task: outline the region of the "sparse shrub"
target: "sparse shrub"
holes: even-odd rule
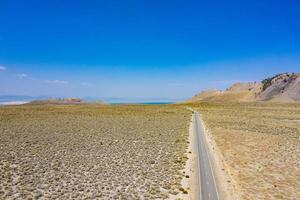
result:
[[[183,169],[186,159],[185,155],[187,146],[186,141],[188,134],[188,125],[191,115],[185,108],[168,106],[122,106],[52,105],[29,105],[17,107],[0,108],[0,140],[4,141],[0,156],[0,161],[8,161],[15,164],[19,168],[11,168],[9,163],[0,166],[0,179],[9,179],[15,172],[20,174],[19,181],[14,183],[0,181],[0,188],[7,190],[14,184],[17,192],[23,192],[21,198],[26,200],[29,196],[29,189],[33,193],[37,193],[39,189],[49,191],[45,198],[63,198],[83,199],[92,193],[102,199],[109,199],[114,192],[123,194],[128,198],[136,199],[142,195],[147,199],[162,198],[167,198],[167,194],[171,193],[178,194],[178,189],[182,176],[178,173]],[[165,185],[164,190],[160,190],[161,185]],[[145,186],[143,180],[148,180]],[[141,195],[140,191],[147,191]],[[175,159],[179,164],[174,164]],[[0,199],[4,196],[0,194]]]
[[[188,194],[188,191],[181,187],[178,189],[184,194]]]

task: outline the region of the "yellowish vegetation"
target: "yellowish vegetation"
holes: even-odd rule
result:
[[[93,105],[26,105],[18,106],[0,107],[0,199],[15,198],[26,199],[43,197],[49,199],[108,199],[112,198],[135,199],[161,199],[168,198],[169,194],[176,194],[181,192],[181,180],[185,174],[181,172],[185,165],[190,112],[181,107],[171,106],[115,106]]]
[[[300,104],[285,104],[261,102],[263,103],[205,103],[190,105],[201,113],[204,121],[212,136],[221,152],[226,165],[224,169],[232,179],[228,180],[240,194],[242,199],[300,199]]]
[[[58,198],[65,199],[99,198],[148,199],[164,199],[179,193],[187,193],[180,183],[185,174],[182,172],[187,158],[185,154],[187,147],[188,129],[191,113],[185,109],[185,105],[136,106],[80,105],[24,105],[22,106],[0,107],[0,199],[13,198],[25,199],[42,197],[52,199]],[[221,152],[226,165],[224,169],[230,177],[230,182],[243,199],[296,199],[300,197],[300,104],[285,104],[261,102],[262,103],[202,103],[189,105],[200,112],[207,127],[210,131]]]

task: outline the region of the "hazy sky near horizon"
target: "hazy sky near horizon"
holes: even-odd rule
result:
[[[242,81],[255,81],[282,72],[300,72],[300,0],[261,0],[256,2],[248,0],[206,1],[192,1],[174,0],[170,1],[136,0],[70,1],[62,0],[40,1],[2,0],[0,6],[0,95],[31,95],[93,97],[148,98],[174,99],[190,97],[203,89],[224,88],[235,82]]]

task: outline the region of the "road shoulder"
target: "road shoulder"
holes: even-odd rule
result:
[[[209,156],[213,170],[214,175],[218,190],[219,194],[219,198],[222,200],[239,200],[240,198],[238,194],[235,190],[233,186],[234,185],[232,182],[233,180],[227,172],[229,172],[224,159],[215,141],[214,140],[212,135],[208,128],[206,127],[201,115],[200,113],[200,120],[204,129],[206,144],[207,144]]]
[[[189,196],[191,200],[197,200],[200,198],[198,194],[200,193],[200,185],[198,176],[199,176],[198,156],[197,145],[197,136],[196,138],[194,127],[195,127],[194,122],[194,117],[192,113],[191,120],[191,121],[189,129],[189,153],[188,160],[190,167],[190,189],[191,191]]]

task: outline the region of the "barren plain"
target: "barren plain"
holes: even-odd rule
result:
[[[254,199],[300,199],[300,104],[282,103],[274,103],[263,102],[259,103],[209,103],[191,104],[190,106],[197,110],[201,113],[207,129],[216,143],[222,155],[224,166],[224,171],[228,174],[229,180],[227,180],[239,195],[241,199],[253,200]]]
[[[181,188],[181,181],[184,176],[183,170],[187,159],[186,152],[188,144],[188,128],[191,115],[189,111],[177,106],[139,106],[75,105],[24,105],[0,107],[0,199],[162,199],[187,191]],[[287,173],[294,175],[292,165],[290,165],[291,170]],[[293,148],[292,143],[287,148]],[[291,140],[295,142],[291,133]],[[290,180],[296,180],[295,176]]]

